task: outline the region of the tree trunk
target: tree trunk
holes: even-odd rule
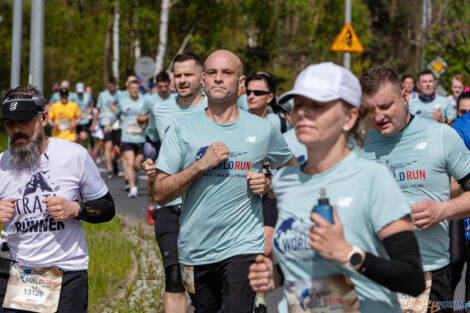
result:
[[[117,2],[114,9],[113,28],[113,54],[112,69],[113,75],[116,79],[119,84],[119,30],[120,12],[119,5]]]
[[[194,32],[195,31],[195,27],[193,26],[185,37],[181,45],[176,54],[180,54],[184,52],[191,36]],[[172,67],[173,64],[171,62],[167,68],[167,71],[171,71]]]
[[[168,29],[169,19],[171,4],[171,0],[162,0],[161,5],[161,10],[159,30],[159,43],[156,58],[156,67],[155,76],[163,69],[163,64],[166,50],[167,46],[168,34]]]
[[[106,32],[104,47],[103,76],[103,87],[106,88],[109,77],[109,68],[108,70],[109,62],[109,52],[111,40],[112,22],[113,21],[109,21],[107,25]]]

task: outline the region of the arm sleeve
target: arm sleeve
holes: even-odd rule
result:
[[[393,291],[405,293],[416,297],[424,291],[425,287],[425,281],[417,241],[413,231],[404,231],[392,235],[384,239],[383,242],[391,259],[380,258],[367,252],[364,262],[359,270],[363,275],[377,283]]]
[[[177,173],[184,169],[183,166],[183,158],[182,149],[179,138],[179,130],[178,123],[174,122],[168,130],[159,152],[157,163],[157,169],[172,175]]]
[[[110,193],[109,192],[104,196],[95,200],[87,201],[86,204],[87,217],[85,219],[86,222],[93,223],[100,223],[110,221],[115,215],[115,208],[114,201]]]
[[[269,122],[270,130],[268,148],[266,155],[271,167],[276,169],[280,167],[289,161],[293,156],[292,152],[288,146],[281,132],[276,130]]]
[[[442,125],[442,133],[441,144],[443,151],[446,169],[449,174],[454,177],[457,181],[467,176],[470,172],[470,150],[466,146],[462,139],[455,130],[450,127],[446,125]]]

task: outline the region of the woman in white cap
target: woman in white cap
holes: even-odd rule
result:
[[[273,251],[276,264],[263,256],[258,256],[255,263],[250,268],[250,284],[255,291],[271,291],[279,285],[283,285],[286,306],[280,312],[353,312],[380,313],[401,311],[395,292],[400,292],[416,296],[424,290],[424,275],[421,267],[419,251],[411,219],[409,206],[387,168],[361,158],[352,149],[353,144],[361,144],[358,119],[361,100],[361,89],[358,79],[346,69],[332,63],[323,63],[308,66],[297,78],[293,90],[281,96],[280,103],[294,97],[292,120],[298,140],[307,147],[308,161],[280,170],[273,179],[273,188],[277,197],[279,214],[273,238]]]

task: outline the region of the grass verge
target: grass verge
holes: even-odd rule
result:
[[[7,134],[3,131],[0,131],[0,152],[1,152],[5,151],[8,147],[8,138]]]
[[[106,300],[114,295],[121,286],[126,285],[126,277],[133,263],[132,256],[132,252],[135,248],[134,243],[130,242],[126,235],[125,228],[122,216],[117,215],[111,222],[98,224],[94,224],[84,223],[85,236],[88,244],[90,261],[88,273],[89,285],[89,312],[102,312],[103,307],[110,304]]]

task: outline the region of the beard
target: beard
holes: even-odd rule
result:
[[[32,139],[25,134],[21,133],[17,133],[11,138],[10,149],[10,155],[9,160],[12,165],[17,168],[32,167],[38,163],[41,155],[41,150],[43,145],[44,135],[43,133],[39,135],[37,139]],[[20,138],[24,138],[28,140],[27,144],[23,145],[19,144],[15,144],[15,141]]]

